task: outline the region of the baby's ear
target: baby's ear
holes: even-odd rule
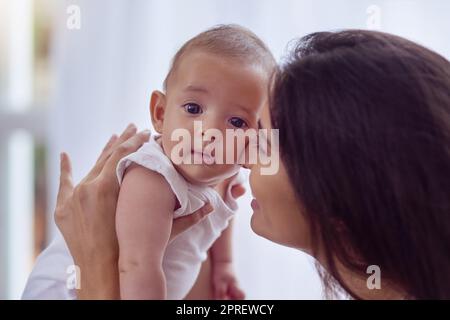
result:
[[[163,126],[165,109],[166,107],[166,98],[165,94],[159,91],[153,91],[151,96],[150,105],[150,111],[152,123],[154,128],[157,132],[161,134]]]

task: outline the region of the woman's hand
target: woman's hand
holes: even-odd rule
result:
[[[116,175],[116,166],[120,159],[137,150],[145,142],[149,140],[149,131],[137,133],[135,125],[129,125],[120,137],[115,136],[111,137],[91,171],[77,186],[73,186],[70,160],[67,154],[61,153],[60,183],[55,214],[55,221],[65,240],[76,265],[79,267],[81,288],[77,293],[79,298],[96,299],[120,299],[118,268],[118,246],[115,225],[115,216],[119,187]],[[199,221],[213,209],[208,203],[194,214],[174,220],[171,236],[171,240],[184,231]]]
[[[230,183],[234,180],[237,174],[227,179],[226,179],[220,183],[214,188],[223,199],[224,201],[226,197],[226,192],[228,188]],[[240,183],[237,183],[231,187],[231,196],[235,199],[239,198],[240,197],[245,194],[246,190],[244,186]]]
[[[81,289],[78,293],[80,298],[97,298],[112,299],[119,298],[117,265],[118,259],[118,247],[115,229],[115,212],[119,188],[116,176],[116,165],[121,158],[137,150],[149,137],[149,132],[136,134],[136,127],[130,124],[120,137],[112,136],[91,171],[77,186],[73,186],[70,160],[66,153],[61,154],[60,183],[55,212],[55,221],[67,244],[75,263],[80,269],[80,279]]]

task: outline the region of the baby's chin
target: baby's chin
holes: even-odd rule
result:
[[[182,164],[180,165],[175,165],[175,167],[180,174],[191,184],[214,187],[215,186],[224,180],[236,174],[239,170],[239,166],[233,165],[227,165],[225,168],[224,165],[217,165],[195,164]]]

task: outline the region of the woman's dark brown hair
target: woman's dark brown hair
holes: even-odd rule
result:
[[[298,41],[289,58],[279,70],[272,87],[271,110],[273,126],[280,129],[280,143],[281,157],[287,168],[293,186],[304,208],[305,216],[311,225],[315,252],[322,247],[327,271],[352,296],[359,298],[338,270],[337,265],[342,265],[353,273],[367,278],[366,269],[371,264],[381,268],[381,283],[390,283],[410,297],[418,299],[450,299],[450,62],[443,57],[415,43],[393,35],[356,29],[338,32],[323,32],[311,34]]]

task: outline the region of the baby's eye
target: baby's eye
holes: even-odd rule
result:
[[[232,117],[229,121],[230,124],[237,128],[243,128],[248,126],[246,122],[240,118],[236,117]]]
[[[186,112],[190,113],[191,114],[201,114],[203,112],[202,108],[198,104],[192,103],[188,103],[183,106]]]

